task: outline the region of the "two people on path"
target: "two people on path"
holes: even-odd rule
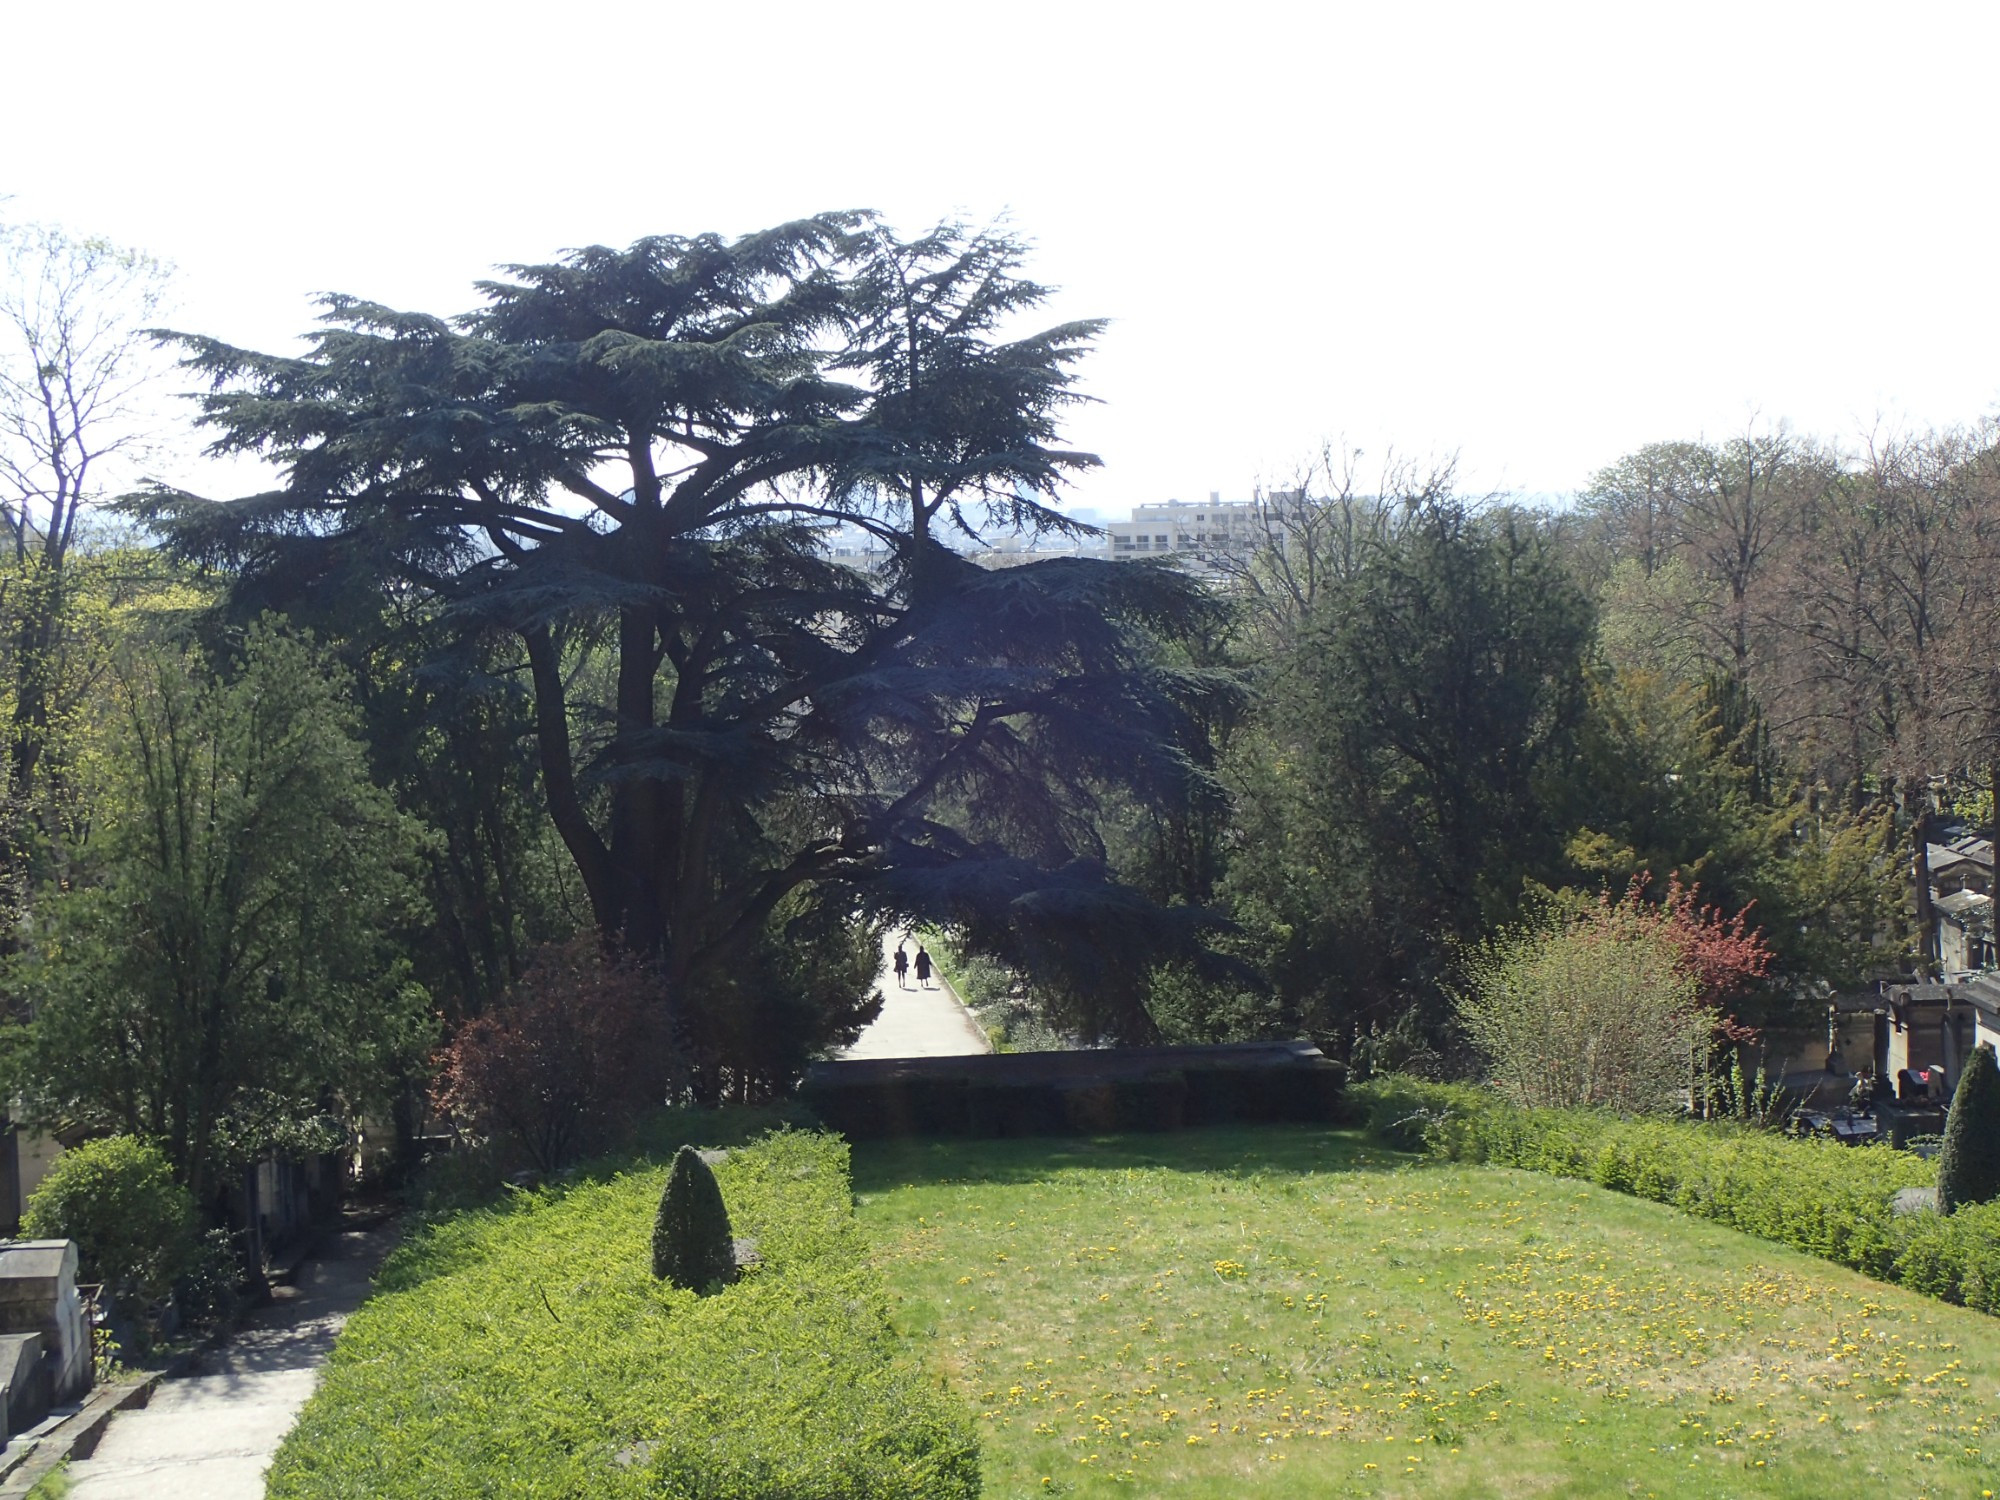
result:
[[[908,988],[906,977],[912,963],[905,950],[906,941],[899,941],[892,960],[892,966],[899,988]],[[914,966],[920,988],[928,988],[933,962],[926,949],[920,944],[915,955]]]

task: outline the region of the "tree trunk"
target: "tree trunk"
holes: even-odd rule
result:
[[[1939,960],[1938,927],[1929,881],[1927,846],[1931,818],[1928,806],[1920,804],[1913,825],[1912,873],[1913,897],[1918,939],[1917,969],[1920,976],[1937,973]]]

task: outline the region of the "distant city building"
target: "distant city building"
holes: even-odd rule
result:
[[[890,555],[887,544],[878,534],[863,527],[848,522],[826,528],[823,544],[827,557],[857,568],[869,569],[885,564]]]
[[[1225,501],[1214,491],[1206,502],[1171,500],[1140,504],[1131,510],[1129,520],[1104,522],[1096,509],[1070,512],[1073,519],[1103,528],[1100,535],[1070,537],[1057,534],[1001,534],[975,546],[957,538],[951,543],[966,555],[988,566],[1003,567],[1051,557],[1092,557],[1122,560],[1173,555],[1200,572],[1220,558],[1245,557],[1271,542],[1271,506],[1300,498],[1291,492],[1277,492],[1260,499]],[[830,558],[866,569],[887,562],[890,552],[881,538],[861,527],[845,524],[827,529],[825,547]]]

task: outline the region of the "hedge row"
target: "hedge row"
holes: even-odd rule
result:
[[[1030,1078],[898,1077],[855,1083],[809,1080],[801,1098],[829,1128],[855,1140],[944,1136],[1003,1137],[1169,1130],[1234,1123],[1343,1123],[1353,1118],[1345,1093],[1346,1069],[1327,1061],[1316,1067],[1162,1066],[1137,1077],[1037,1079]]]
[[[1617,1117],[1593,1112],[1521,1109],[1478,1087],[1426,1083],[1397,1077],[1374,1080],[1352,1091],[1368,1107],[1370,1131],[1388,1144],[1445,1159],[1510,1166],[1576,1178],[1680,1209],[1951,1302],[2000,1315],[2000,1202],[1967,1207],[1945,1218],[1928,1211],[1897,1216],[1892,1207],[1900,1189],[1935,1185],[1936,1164],[1895,1148],[1795,1139],[1724,1125]]]
[[[886,1289],[852,1216],[846,1143],[826,1135],[784,1130],[731,1154],[715,1169],[738,1235],[755,1237],[763,1263],[733,1287],[703,1298],[651,1276],[649,1240],[666,1168],[608,1171],[564,1189],[525,1193],[498,1207],[458,1213],[418,1233],[385,1264],[374,1297],[349,1320],[318,1388],[276,1458],[267,1493],[278,1500],[331,1500],[335,1497],[664,1497],[668,1500],[850,1500],[859,1497],[959,1500],[979,1493],[978,1450],[968,1412],[904,1355],[889,1324]]]

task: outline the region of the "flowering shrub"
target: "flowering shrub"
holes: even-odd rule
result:
[[[1487,1062],[1494,1085],[1516,1103],[1537,1107],[1607,1106],[1623,1110],[1652,1111],[1670,1109],[1690,1080],[1695,1059],[1710,1030],[1710,1018],[1698,1008],[1699,980],[1687,970],[1681,949],[1668,935],[1625,906],[1603,903],[1540,927],[1502,935],[1473,951],[1465,961],[1469,984],[1455,1001],[1460,1022]]]
[[[1487,1061],[1494,1086],[1519,1105],[1546,1108],[1605,1107],[1634,1112],[1666,1111],[1692,1096],[1707,1114],[1720,1090],[1713,1052],[1756,1035],[1724,1014],[1724,1007],[1767,971],[1772,955],[1759,930],[1749,928],[1747,908],[1731,917],[1698,902],[1698,889],[1670,880],[1661,902],[1645,900],[1646,877],[1638,878],[1620,899],[1553,902],[1543,919],[1493,937],[1465,955],[1466,985],[1455,1001],[1459,1021]]]
[[[623,1141],[647,1111],[666,1102],[671,1062],[662,985],[653,970],[630,960],[606,956],[594,939],[587,936],[541,950],[500,1008],[465,1025],[442,1054],[432,1102],[455,1128],[474,1136],[503,1139],[546,1172]]]

